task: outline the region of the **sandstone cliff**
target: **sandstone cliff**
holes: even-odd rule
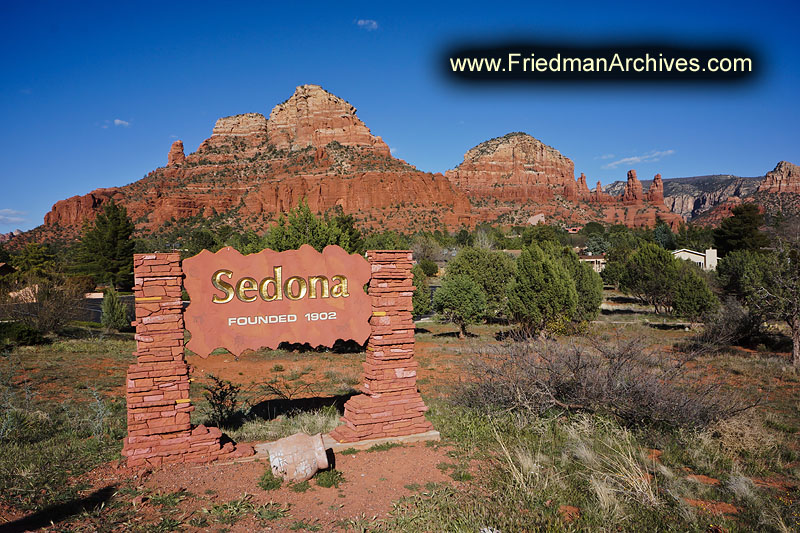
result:
[[[764,180],[758,188],[758,192],[779,193],[800,193],[800,167],[786,161],[780,161],[773,170],[767,173]]]
[[[494,198],[504,201],[529,202],[551,199],[556,194],[561,194],[566,187],[575,187],[574,170],[574,163],[558,151],[525,133],[515,132],[483,142],[471,149],[465,154],[463,162],[456,168],[445,172],[447,179],[473,199],[482,199]]]
[[[469,201],[463,193],[454,189],[443,175],[422,172],[390,155],[388,146],[356,117],[354,107],[316,85],[299,86],[291,98],[273,109],[269,121],[259,112],[221,118],[217,121],[210,136],[193,154],[185,155],[182,141],[174,142],[167,156],[167,166],[151,172],[144,178],[125,187],[103,189],[57,202],[45,218],[45,225],[69,229],[74,235],[85,220],[92,220],[103,204],[112,198],[127,207],[130,217],[142,231],[155,231],[168,221],[198,216],[225,218],[261,230],[264,225],[305,199],[313,210],[323,213],[334,208],[353,214],[366,226],[405,230],[414,225],[431,228],[446,225],[453,228],[471,223]]]

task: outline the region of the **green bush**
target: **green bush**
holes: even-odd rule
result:
[[[334,487],[338,488],[339,484],[344,482],[345,480],[342,472],[335,469],[330,469],[318,473],[315,477],[318,486],[326,488]]]
[[[433,260],[427,259],[421,259],[418,263],[422,270],[426,276],[431,277],[437,275],[438,271],[438,266]]]
[[[434,295],[434,309],[439,313],[443,320],[456,324],[460,329],[459,336],[463,337],[467,332],[467,326],[476,322],[484,315],[486,307],[486,298],[477,283],[467,276],[463,275],[455,275],[447,274],[444,279],[441,287]]]
[[[5,344],[25,345],[25,346],[42,344],[47,341],[38,330],[27,324],[16,322],[10,322],[8,323],[0,323],[0,345]]]
[[[464,275],[470,278],[480,287],[486,298],[486,317],[496,317],[507,313],[507,299],[506,288],[513,276],[515,269],[514,260],[507,254],[503,252],[469,247],[463,247],[447,265],[447,276]]]
[[[258,483],[259,487],[266,491],[270,491],[279,489],[282,484],[282,479],[274,474],[269,466],[268,467],[260,478]]]
[[[422,267],[418,264],[412,268],[414,291],[412,299],[413,311],[413,315],[418,317],[427,314],[431,311],[431,303],[430,288],[428,284],[427,277],[423,271]]]
[[[118,331],[131,328],[129,312],[127,305],[121,301],[117,292],[112,286],[105,292],[102,304],[102,311],[101,322],[104,327],[108,329],[113,329]]]
[[[545,330],[548,324],[558,322],[562,317],[571,318],[575,313],[578,301],[578,296],[574,282],[566,269],[559,261],[544,253],[538,245],[533,244],[523,250],[517,261],[516,275],[508,290],[509,309],[512,315],[526,333],[531,334]]]

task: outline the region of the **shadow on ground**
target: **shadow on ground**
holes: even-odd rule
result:
[[[0,533],[20,532],[40,529],[60,522],[85,511],[92,511],[102,504],[108,502],[116,492],[116,485],[111,485],[96,491],[85,497],[60,504],[50,506],[26,517],[0,525]]]

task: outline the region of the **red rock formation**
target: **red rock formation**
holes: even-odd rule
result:
[[[355,116],[356,109],[346,101],[325,91],[318,85],[303,85],[298,88],[292,97],[275,107],[272,111],[267,126],[270,142],[280,149],[297,150],[311,146],[316,147],[324,146],[335,140],[345,146],[368,147],[385,156],[389,156],[390,150],[380,137],[374,137],[364,123]]]
[[[641,182],[637,178],[636,170],[629,170],[627,174],[627,182],[625,191],[621,199],[624,204],[629,205],[640,203],[642,203],[644,199],[643,191]]]
[[[592,193],[590,201],[603,204],[613,203],[617,200],[614,197],[604,192],[603,191],[601,183],[598,179],[595,190]]]
[[[578,179],[577,190],[578,198],[585,201],[589,199],[591,195],[591,193],[587,185],[586,177],[584,173],[581,173]]]
[[[575,187],[573,162],[551,147],[524,133],[516,132],[481,143],[467,152],[462,163],[455,169],[447,171],[445,175],[454,185],[465,192],[473,200],[484,198],[496,198],[500,200],[525,202],[546,200],[552,198],[554,194],[570,194]]]
[[[51,209],[45,216],[44,221],[45,225],[52,226],[81,226],[85,220],[93,221],[103,204],[112,199],[119,200],[121,197],[119,188],[107,188],[105,189],[98,189],[86,195],[80,196],[74,196],[70,198],[56,202]]]
[[[767,173],[764,180],[758,188],[758,192],[781,193],[800,193],[800,167],[786,161],[780,161],[773,170]]]
[[[172,145],[170,150],[168,154],[168,161],[167,166],[177,166],[182,164],[185,160],[184,148],[183,144],[181,140],[176,140]]]
[[[286,102],[276,107],[272,112],[277,124],[273,125],[261,114],[251,113],[218,119],[210,138],[203,142],[196,152],[184,157],[179,143],[173,144],[166,167],[155,170],[141,180],[117,189],[103,189],[56,203],[45,219],[45,225],[72,226],[75,234],[84,220],[94,218],[96,211],[111,197],[126,206],[131,217],[140,229],[153,230],[172,219],[230,213],[236,207],[234,216],[247,226],[260,229],[267,223],[305,199],[314,211],[324,212],[337,207],[356,216],[364,225],[386,229],[408,229],[415,226],[433,228],[444,224],[452,228],[472,223],[470,201],[442,175],[421,172],[404,162],[390,156],[388,146],[378,137],[374,137],[354,114],[355,108],[316,86],[303,86]]]
[[[656,204],[663,204],[664,200],[664,188],[662,179],[661,174],[656,174],[650,187],[646,195],[646,200],[651,203]]]

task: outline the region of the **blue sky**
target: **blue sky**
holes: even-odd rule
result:
[[[4,117],[0,135],[0,232],[37,227],[54,202],[98,188],[125,185],[164,164],[172,140],[183,139],[188,154],[210,135],[216,118],[251,111],[268,115],[272,107],[290,96],[298,84],[314,83],[351,102],[372,132],[383,137],[395,154],[424,171],[444,171],[457,165],[469,147],[512,131],[528,132],[570,157],[592,186],[599,178],[604,184],[623,178],[627,169],[635,167],[643,180],[659,172],[665,177],[726,173],[748,176],[764,174],[781,159],[800,163],[797,125],[800,121],[800,39],[796,27],[800,9],[796,2],[633,3],[557,2],[419,4],[322,2],[240,3],[172,1],[118,3],[4,2],[0,10],[0,116]],[[574,44],[615,40],[664,39],[688,45],[735,41],[758,51],[763,72],[746,84],[662,85],[634,84],[607,86],[592,84],[464,85],[442,76],[441,51],[452,42],[487,42],[508,37],[556,40]]]

